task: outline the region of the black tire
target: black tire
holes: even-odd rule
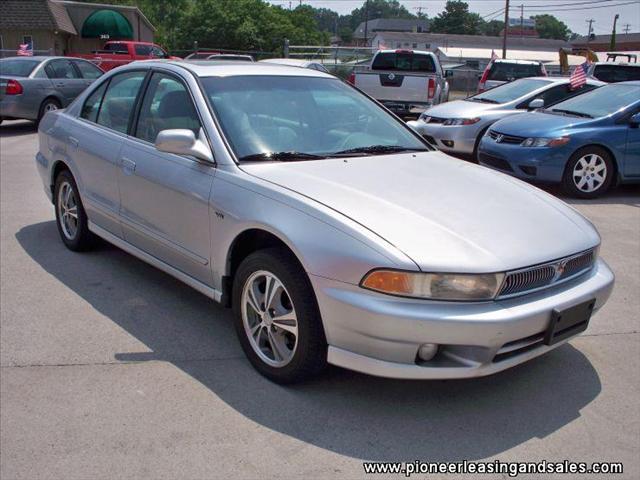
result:
[[[480,163],[478,155],[478,151],[479,145],[482,139],[482,138],[490,127],[492,125],[489,125],[480,131],[475,141],[472,156],[472,162],[475,163],[479,164]]]
[[[297,261],[287,250],[280,248],[269,248],[252,253],[242,261],[235,275],[232,292],[235,329],[244,352],[255,369],[263,375],[276,383],[285,384],[300,382],[311,378],[317,374],[326,366],[327,344],[315,295],[308,277]],[[281,282],[289,296],[297,318],[297,343],[290,361],[284,365],[277,367],[269,364],[259,356],[252,345],[245,327],[242,310],[243,293],[245,286],[252,276],[260,271],[266,271],[276,276]],[[245,307],[249,313],[249,307]]]
[[[88,220],[83,206],[76,183],[71,173],[67,170],[63,170],[56,176],[54,191],[54,202],[56,218],[56,222],[60,236],[66,247],[73,251],[82,251],[91,248],[94,238],[88,228]],[[77,222],[75,230],[73,233],[69,231],[69,227],[63,226],[63,216],[62,212],[65,208],[62,207],[62,196],[65,193],[60,191],[70,187],[76,208]]]
[[[595,198],[607,192],[613,183],[616,173],[613,159],[607,150],[597,146],[588,146],[579,149],[571,156],[565,168],[562,181],[563,190],[569,195],[575,197],[589,199]],[[583,164],[588,160],[590,155],[598,166],[594,167],[596,170],[585,172],[585,176],[589,182],[588,176],[597,174],[597,168],[601,163],[597,156],[601,159],[605,166],[604,171],[604,179],[598,182],[597,177],[592,177],[592,181],[593,189],[590,188],[588,183],[579,188],[582,176],[574,176],[574,170],[578,164],[582,160]]]
[[[49,111],[53,106],[56,110],[61,108],[61,104],[57,99],[53,98],[46,98],[41,104],[36,122],[36,125],[38,125],[47,111]]]

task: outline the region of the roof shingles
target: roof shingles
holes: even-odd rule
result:
[[[77,33],[63,5],[53,3],[48,0],[2,0],[0,3],[0,28],[7,29],[34,29],[57,30],[75,34]]]

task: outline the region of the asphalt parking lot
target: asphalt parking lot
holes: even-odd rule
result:
[[[625,186],[596,201],[568,201],[594,222],[603,237],[601,253],[616,273],[618,283],[608,304],[595,315],[587,333],[543,357],[492,377],[471,380],[418,382],[381,379],[332,368],[315,382],[293,387],[276,386],[258,375],[244,358],[231,326],[231,313],[171,277],[105,243],[90,253],[78,254],[66,250],[57,235],[52,205],[48,203],[33,164],[38,140],[33,125],[25,122],[5,122],[0,128],[1,305],[0,354],[0,477],[4,480],[20,479],[211,478],[363,478],[362,461],[560,460],[624,462],[624,474],[614,478],[640,479],[640,188]]]

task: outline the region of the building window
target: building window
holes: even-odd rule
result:
[[[417,28],[417,32],[420,33],[424,32],[423,31],[423,30],[422,26],[418,26]]]
[[[413,50],[414,49],[418,48],[418,44],[417,43],[413,43],[412,46]]]
[[[425,44],[425,49],[428,50],[431,48],[431,45],[428,43]]]
[[[35,50],[35,47],[33,43],[33,37],[30,35],[27,35],[23,36],[23,44],[31,45],[31,49]]]
[[[402,45],[399,41],[396,45],[396,48],[401,48],[402,46]]]

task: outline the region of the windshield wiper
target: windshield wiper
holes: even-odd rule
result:
[[[558,109],[550,109],[551,112],[556,112],[569,115],[586,118],[594,118],[590,115],[585,113],[568,110]]]
[[[486,103],[496,104],[501,103],[497,101],[492,99],[482,98],[472,98],[467,100],[471,100]]]
[[[239,158],[240,161],[280,161],[284,162],[291,161],[310,160],[323,159],[327,157],[303,152],[293,151],[283,151],[281,152],[263,152],[244,156]]]
[[[348,149],[336,152],[329,156],[333,157],[345,155],[362,153],[365,154],[375,154],[394,153],[410,151],[430,151],[430,150],[421,148],[407,147],[391,145],[371,145],[373,146],[360,147]]]

